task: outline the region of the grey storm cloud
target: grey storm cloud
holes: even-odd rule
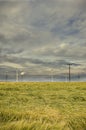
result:
[[[0,42],[2,42],[2,43],[7,41],[7,40],[4,34],[0,34]]]
[[[4,55],[5,56],[1,56],[0,59],[0,63],[7,62],[11,63],[20,64],[22,69],[23,67],[30,68],[26,65],[25,64],[27,60],[28,62],[35,65],[37,69],[40,68],[36,66],[47,67],[53,68],[58,67],[60,67],[66,65],[68,62],[65,60],[60,60],[46,61],[42,59],[37,58],[39,59],[35,59],[31,58],[33,59],[29,58],[21,58],[15,57]],[[13,68],[15,68],[14,65]],[[12,69],[12,66],[11,67]]]
[[[86,7],[86,0],[33,0],[6,0],[0,0],[0,53],[1,57],[0,64],[6,65],[9,61],[8,65],[11,63],[20,65],[21,66],[35,66],[39,65],[43,67],[48,66],[46,67],[53,68],[51,67],[56,68],[56,67],[68,62],[82,62],[86,65],[86,59],[85,61],[86,53]]]
[[[0,52],[2,52],[0,54],[3,55],[9,55],[13,54],[11,55],[15,54],[19,54],[23,52],[25,50],[21,49],[17,49],[15,50],[11,48],[12,49],[6,48],[0,48]]]

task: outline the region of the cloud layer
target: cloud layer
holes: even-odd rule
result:
[[[17,0],[10,0],[6,1],[0,0],[0,66],[5,65],[13,67],[27,67],[31,68],[34,66],[38,72],[39,65],[43,73],[49,69],[59,70],[60,66],[62,66],[65,72],[65,69],[64,64],[72,62],[78,64],[82,64],[83,68],[84,67],[86,66],[86,10],[85,5],[86,7],[86,1],[84,0],[52,0],[21,0],[23,1]],[[82,71],[79,68],[78,70]]]

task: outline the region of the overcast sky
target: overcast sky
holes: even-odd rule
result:
[[[36,69],[36,71],[40,71],[44,73],[50,69],[54,69],[54,71],[57,70],[62,67],[63,71],[64,69],[65,71],[66,65],[64,64],[72,62],[78,64],[82,64],[85,70],[86,62],[86,0],[0,0],[0,66],[8,66],[16,68],[17,67],[28,67],[33,70]],[[78,71],[84,71],[80,69],[80,66],[76,65],[76,68],[78,68]],[[74,71],[76,72],[76,70],[74,67]]]

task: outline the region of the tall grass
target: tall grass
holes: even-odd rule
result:
[[[34,83],[0,83],[0,130],[86,130],[86,83],[38,83],[32,82]]]

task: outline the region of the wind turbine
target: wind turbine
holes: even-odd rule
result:
[[[25,73],[23,70],[20,74],[22,78],[22,82],[23,81],[23,77]]]

